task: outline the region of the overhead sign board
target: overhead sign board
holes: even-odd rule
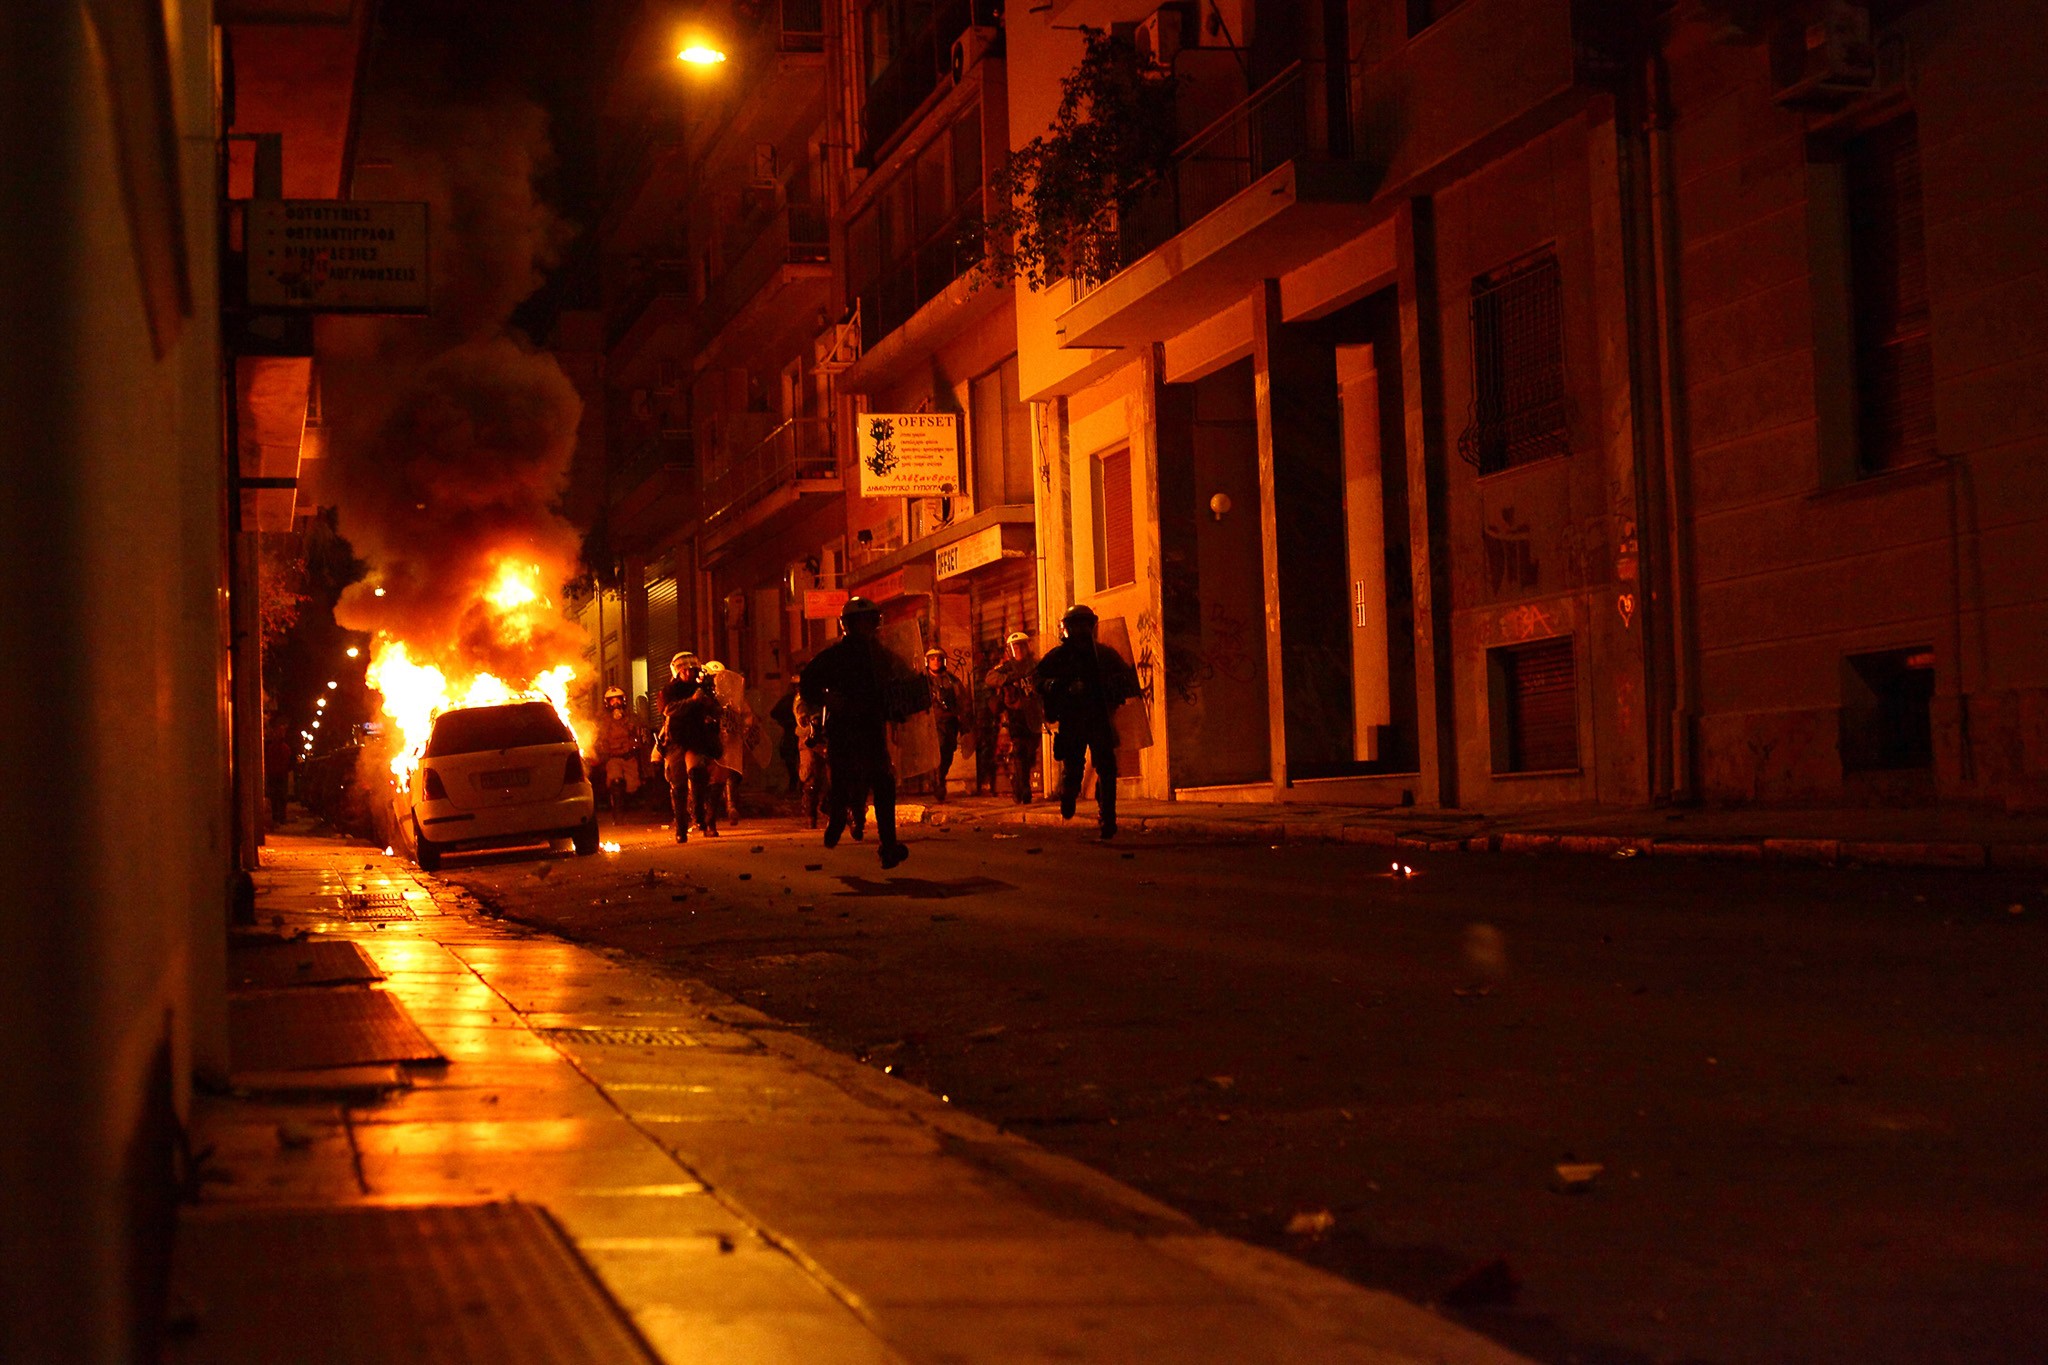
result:
[[[848,599],[850,593],[841,589],[805,589],[802,595],[803,615],[806,620],[824,620],[837,619]]]
[[[1006,557],[1021,557],[1025,552],[1019,549],[1006,549],[1004,542],[1004,524],[991,524],[966,537],[938,549],[936,553],[936,578],[945,580],[994,563]]]
[[[246,200],[247,299],[250,307],[338,313],[424,313],[429,309],[428,210],[427,203],[336,200]]]
[[[860,470],[860,492],[862,497],[951,497],[960,491],[959,415],[942,413],[897,414],[865,413],[858,417],[857,435]]]

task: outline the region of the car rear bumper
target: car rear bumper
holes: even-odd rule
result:
[[[471,811],[460,810],[452,801],[420,801],[413,810],[421,835],[442,848],[470,848],[521,843],[568,836],[591,821],[595,812],[594,793],[586,783],[557,799]]]

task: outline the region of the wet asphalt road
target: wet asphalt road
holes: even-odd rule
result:
[[[1080,830],[911,829],[911,862],[885,875],[870,843],[827,852],[794,822],[766,819],[678,848],[652,824],[607,831],[625,849],[596,857],[450,859],[443,873],[510,917],[661,962],[1183,1209],[1209,1225],[1429,1304],[1540,1359],[1559,1362],[2048,1361],[2048,989],[2048,876],[1861,871],[1559,856],[1427,855],[1405,879],[1368,848],[1188,844],[1139,835],[1103,846]],[[1603,1167],[1582,1191],[1561,1190],[1562,1163]]]

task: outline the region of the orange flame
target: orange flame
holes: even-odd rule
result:
[[[380,630],[374,639],[365,681],[382,695],[381,709],[397,731],[398,743],[389,766],[402,787],[422,754],[436,716],[450,709],[525,700],[546,700],[554,707],[586,753],[591,750],[592,726],[572,714],[569,692],[583,670],[581,660],[567,659],[523,680],[505,680],[486,670],[465,667],[460,659],[444,657],[438,662],[413,657],[416,646]],[[540,565],[506,558],[481,597],[492,634],[501,640],[526,641],[536,638],[537,628],[556,608],[543,589]]]

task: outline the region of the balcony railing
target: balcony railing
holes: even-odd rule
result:
[[[683,474],[695,467],[691,433],[686,430],[664,430],[647,437],[634,446],[612,468],[612,493],[614,497],[624,496],[643,485],[652,476],[664,472]]]
[[[820,418],[794,418],[782,423],[744,453],[735,456],[704,488],[705,529],[725,525],[781,489],[803,482],[837,481],[839,474],[829,420]]]
[[[782,52],[822,52],[824,48],[824,0],[780,0],[779,4],[764,6],[764,27],[772,26],[777,42],[777,49]],[[769,24],[779,10],[779,25]]]
[[[856,161],[863,166],[873,165],[875,153],[899,130],[924,101],[952,72],[952,50],[955,40],[972,27],[1001,28],[1001,0],[940,0],[926,24],[906,41],[881,71],[874,74],[867,88],[861,114],[862,138]]]
[[[1128,264],[1161,245],[1277,167],[1300,157],[1329,154],[1326,63],[1296,62],[1174,150],[1169,167],[1122,224],[1123,258]]]
[[[868,350],[910,318],[923,305],[982,259],[983,192],[977,192],[959,205],[951,216],[917,248],[857,293],[863,350]]]

